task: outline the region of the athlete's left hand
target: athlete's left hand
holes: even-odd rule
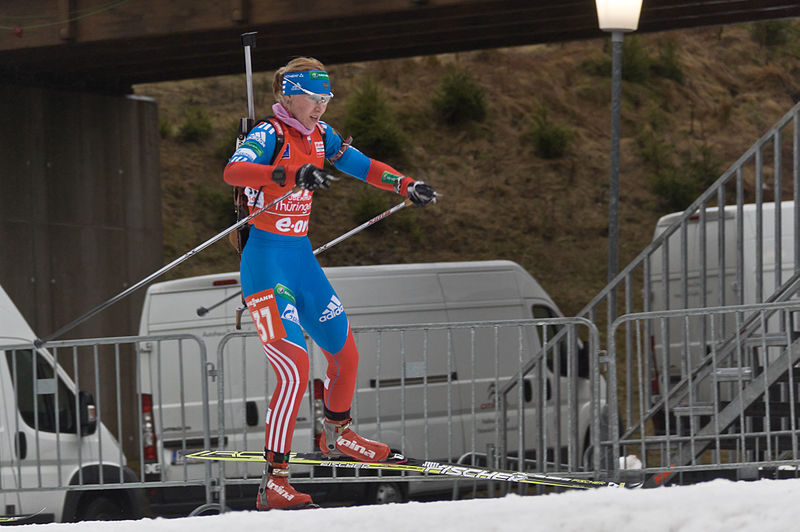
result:
[[[416,181],[408,185],[407,191],[408,197],[416,206],[422,207],[430,203],[436,203],[436,197],[437,195],[433,188],[422,181]]]

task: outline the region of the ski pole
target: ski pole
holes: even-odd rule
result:
[[[213,305],[209,307],[205,307],[201,306],[196,311],[197,315],[202,317],[210,311],[228,301],[238,296],[241,292],[235,293],[229,296]]]
[[[387,210],[364,223],[318,248],[313,253],[315,256],[355,234],[398,211],[403,208],[412,204],[411,199],[407,199],[402,202]]]
[[[411,200],[407,199],[378,215],[327,243],[319,247],[313,251],[313,255],[315,256],[372,225],[398,211],[407,206],[412,204]],[[241,294],[241,290],[232,295],[208,307],[199,307],[196,311],[198,316],[202,316],[213,309]]]
[[[252,213],[228,228],[214,236],[130,287],[49,335],[33,341],[37,348],[42,347],[46,342],[58,337],[140,288],[208,247],[233,231],[238,229],[257,216],[300,190],[299,186],[293,189]]]

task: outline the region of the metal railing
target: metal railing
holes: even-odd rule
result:
[[[600,467],[598,452],[585,463],[586,450],[600,447],[600,419],[606,414],[605,388],[596,351],[598,333],[594,325],[584,319],[556,318],[533,320],[515,320],[376,327],[354,327],[354,334],[361,356],[358,381],[351,411],[357,430],[411,456],[511,468],[523,471],[571,473],[576,476],[598,476]],[[240,417],[247,414],[247,403],[266,404],[272,392],[269,371],[255,333],[233,332],[219,340],[216,373],[218,401],[217,441],[220,448],[261,451],[264,441],[263,422],[252,426]],[[293,466],[293,483],[325,484],[347,482],[408,482],[411,494],[434,492],[459,494],[451,481],[419,475],[371,475],[362,471],[342,472]],[[321,413],[315,403],[313,381],[299,413],[292,448],[297,451],[313,451]],[[217,482],[221,507],[225,507],[225,485],[253,484],[260,478],[263,466],[218,463]],[[319,348],[309,342],[312,376],[322,377],[327,365]],[[583,348],[579,348],[579,332],[588,338]]]
[[[763,303],[790,299],[797,293],[800,267],[800,209],[794,209],[800,199],[800,107],[795,105],[683,212],[665,220],[657,229],[653,241],[577,314],[598,325],[609,353],[617,358],[618,370],[613,376],[619,380],[621,393],[629,393],[624,383],[639,377],[634,372],[632,351],[637,342],[633,328],[626,327],[623,333],[611,329],[617,316],[649,312]],[[696,349],[687,349],[686,344],[706,345],[709,332],[701,314],[691,314],[689,329],[666,323],[664,328],[652,329],[652,320],[644,320],[641,334],[643,343],[642,366],[635,369],[656,384],[665,378],[670,382],[684,380],[705,353]],[[617,396],[617,386],[609,386],[609,404],[619,404],[624,418],[630,420],[633,405],[640,402],[650,408],[660,399],[656,386],[640,388],[639,395]],[[717,333],[730,332],[736,326],[730,313],[726,320],[718,324]],[[666,358],[654,359],[652,344],[669,345]],[[618,335],[612,348],[610,344],[613,335]]]
[[[121,516],[137,517],[144,510],[141,489],[156,484],[163,487],[211,486],[210,466],[202,479],[186,477],[169,481],[162,478],[157,468],[150,469],[156,459],[148,461],[144,436],[163,420],[158,416],[150,419],[140,406],[142,394],[154,395],[150,383],[161,387],[159,354],[164,344],[175,344],[181,356],[171,362],[182,366],[184,356],[196,359],[197,373],[189,376],[180,371],[172,371],[173,381],[168,384],[179,392],[180,402],[175,407],[184,417],[189,408],[184,398],[196,392],[204,405],[209,401],[205,375],[206,354],[204,342],[194,335],[177,335],[101,338],[49,342],[42,348],[31,343],[0,346],[1,364],[7,367],[11,386],[8,390],[0,377],[0,397],[14,406],[15,415],[2,421],[14,435],[14,448],[9,455],[0,450],[1,486],[7,501],[17,513],[37,511],[44,507],[57,521],[91,517],[83,514],[91,501],[101,497],[112,501]],[[192,421],[204,442],[210,446],[207,409],[200,409],[200,418]],[[100,366],[113,366],[113,379],[100,380]],[[149,345],[156,359],[143,361],[142,343]],[[22,494],[37,491],[36,508]],[[153,406],[153,413],[161,412],[165,406],[157,401]],[[120,492],[109,497],[108,490]]]
[[[651,483],[663,482],[676,473],[687,477],[714,472],[714,476],[750,475],[759,469],[790,466],[796,471],[800,461],[797,438],[798,411],[796,405],[799,379],[797,369],[800,353],[797,314],[800,309],[799,301],[640,313],[622,316],[612,323],[608,349],[616,349],[622,328],[635,337],[621,362],[612,358],[609,375],[619,375],[617,364],[633,370],[620,387],[626,397],[637,399],[626,406],[626,422],[619,440],[613,438],[602,444],[610,447],[615,456],[635,455],[642,463],[641,475],[650,476]],[[646,330],[665,330],[670,326],[683,331],[688,339],[700,328],[706,332],[703,342],[685,342],[681,356],[683,361],[696,360],[679,380],[663,372],[657,382],[659,395],[650,395],[652,402],[645,401],[653,383],[645,370],[647,357],[653,357],[653,366],[668,367],[671,348],[667,343],[652,344],[646,336]],[[609,378],[609,385],[612,389],[618,384]]]
[[[612,353],[625,341],[625,358],[606,357],[598,351],[599,333],[595,325],[583,317],[353,328],[362,360],[352,413],[358,432],[382,440],[410,456],[534,472],[606,479],[618,478],[617,456],[636,454],[649,474],[799,465],[795,404],[797,377],[792,369],[800,357],[795,322],[798,300],[765,304],[627,314],[612,322],[608,343]],[[4,493],[61,492],[199,487],[198,511],[227,509],[227,487],[255,486],[264,466],[186,461],[185,454],[199,448],[262,450],[264,438],[263,414],[275,383],[255,333],[234,332],[219,338],[216,362],[207,360],[204,340],[192,335],[129,337],[51,342],[38,351],[32,344],[1,347],[14,382],[15,430],[32,434],[28,459],[14,459],[14,486],[2,485]],[[345,484],[403,483],[412,495],[429,494],[457,498],[464,488],[493,496],[497,486],[486,481],[456,483],[433,476],[374,474],[293,467],[294,483],[337,488]],[[651,343],[645,332],[671,327],[693,339],[697,329],[706,331],[702,342],[687,341],[683,360],[697,360],[679,381],[662,372],[660,394],[653,395],[647,368],[667,367],[672,345]],[[312,382],[298,418],[292,450],[313,451],[320,415]],[[98,429],[79,437],[86,398],[77,392],[87,382],[85,375],[98,375],[99,364],[114,364],[115,383],[92,382]],[[144,434],[152,426],[160,444],[156,458],[148,458],[144,438],[122,447],[131,434]],[[323,354],[312,342],[309,346],[311,375],[321,377],[327,365]],[[138,405],[143,394],[152,397],[153,417],[148,420]],[[126,382],[135,395],[135,416],[125,405]],[[653,426],[659,414],[666,422],[666,431],[660,434]],[[96,476],[84,474],[88,465],[100,466]],[[617,387],[628,400],[617,404]],[[123,419],[133,420],[133,429],[123,428]],[[65,392],[72,410],[63,410]],[[58,469],[46,470],[54,456]],[[624,408],[622,430],[618,408]]]
[[[264,439],[264,411],[275,383],[256,334],[233,332],[219,339],[216,361],[206,359],[206,342],[195,335],[181,334],[73,340],[47,343],[43,349],[28,343],[1,347],[12,381],[11,390],[1,390],[18,412],[5,425],[26,438],[28,451],[2,458],[4,494],[23,500],[25,492],[37,492],[58,521],[87,516],[61,513],[66,498],[82,493],[109,495],[107,490],[155,494],[167,489],[199,488],[193,499],[198,513],[227,509],[227,488],[255,487],[264,466],[190,461],[185,455],[197,449],[219,447],[241,450],[262,450]],[[598,447],[601,437],[597,420],[606,414],[605,385],[597,362],[597,329],[585,319],[545,319],[354,328],[355,339],[362,356],[352,411],[357,431],[385,442],[411,456],[540,472],[567,472],[581,477],[601,474],[589,451]],[[385,474],[293,467],[294,482],[327,486],[334,491],[344,484],[406,483],[413,495],[459,496],[463,488],[495,493],[494,483],[444,480],[434,476]],[[313,380],[296,425],[293,450],[313,451],[322,413],[313,397]],[[322,351],[310,342],[310,375],[322,378],[327,365]],[[96,412],[95,429],[90,428],[89,410]],[[115,378],[100,380],[100,367]],[[151,508],[158,513],[159,501],[151,498]]]

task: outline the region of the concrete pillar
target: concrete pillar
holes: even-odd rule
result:
[[[163,264],[157,105],[153,100],[137,97],[114,96],[5,85],[0,87],[0,253],[0,282],[40,338],[54,331],[156,270]],[[137,334],[144,289],[109,308],[66,334],[65,339]],[[99,382],[95,382],[93,362],[81,360],[78,375],[80,388],[103,396],[103,421],[117,433],[115,364],[113,355],[101,360]],[[123,353],[120,360],[122,411],[136,407],[135,368],[133,353]],[[134,416],[123,416],[123,438],[126,450],[132,450]]]

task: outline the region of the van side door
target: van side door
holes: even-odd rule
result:
[[[15,477],[15,456],[12,442],[14,434],[11,422],[13,413],[12,407],[14,403],[11,391],[11,382],[5,367],[0,364],[0,515],[11,515],[19,513],[20,503],[20,493],[9,493],[18,486]]]
[[[7,419],[8,427],[13,434],[14,457],[21,459],[21,477],[16,479],[22,488],[33,488],[67,484],[78,462],[78,447],[82,446],[75,394],[54,369],[52,362],[40,353],[26,349],[5,352],[1,364],[5,365],[11,378],[13,394],[10,398],[11,414]],[[53,511],[61,506],[64,494],[58,491],[37,492],[36,497],[21,497],[23,504],[16,509],[17,513],[36,511],[43,507]],[[82,461],[87,462],[97,458],[83,445]]]

